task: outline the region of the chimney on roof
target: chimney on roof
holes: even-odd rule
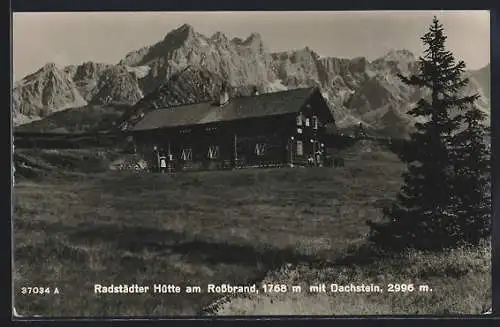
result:
[[[221,89],[219,97],[219,105],[222,106],[228,103],[229,101],[229,97],[228,88],[226,83],[223,83]]]
[[[257,87],[255,85],[252,90],[252,96],[256,96],[259,95],[259,92]]]

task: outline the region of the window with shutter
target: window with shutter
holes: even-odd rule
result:
[[[265,153],[266,148],[266,144],[262,143],[257,143],[255,146],[255,154],[258,156],[263,156]]]
[[[209,147],[208,154],[209,159],[214,159],[218,158],[219,154],[219,146],[215,146],[213,145]]]
[[[187,161],[191,161],[192,159],[192,149],[190,148],[183,148],[181,156],[182,160]]]
[[[318,128],[318,118],[317,116],[313,116],[312,119],[312,121],[313,129],[317,130]]]

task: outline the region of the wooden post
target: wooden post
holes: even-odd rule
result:
[[[158,172],[162,171],[161,170],[160,163],[160,159],[159,152],[157,146],[154,146],[155,156],[156,154],[157,166]]]
[[[234,168],[237,168],[237,162],[238,158],[237,155],[237,136],[238,135],[234,134]]]
[[[168,173],[172,173],[173,171],[173,164],[171,158],[172,158],[171,149],[171,142],[169,139],[168,144],[168,151],[167,155],[168,157],[166,158],[167,162],[167,169]]]
[[[314,158],[313,162],[314,166],[318,166],[319,163],[317,159],[317,146],[316,141],[314,138],[312,143],[313,145],[313,158]]]

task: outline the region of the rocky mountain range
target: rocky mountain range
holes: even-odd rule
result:
[[[123,118],[134,119],[147,110],[189,102],[195,102],[213,98],[224,82],[229,84],[232,95],[246,95],[254,86],[261,92],[271,92],[302,87],[318,86],[329,103],[339,126],[344,129],[361,122],[370,128],[392,134],[405,134],[414,123],[414,118],[405,113],[425,94],[403,84],[396,74],[408,75],[417,71],[416,56],[407,50],[393,50],[372,62],[362,57],[352,59],[321,57],[309,47],[276,53],[270,52],[259,34],[253,33],[245,39],[236,38],[230,39],[220,31],[209,37],[199,33],[188,25],[183,25],[169,33],[158,43],[130,52],[115,65],[89,62],[77,66],[59,67],[53,64],[47,64],[38,71],[26,77],[15,85],[13,92],[14,119],[17,124],[50,116],[54,112],[87,105],[130,105]],[[489,65],[480,70],[468,72],[471,82],[466,92],[479,92],[482,96],[477,105],[486,112],[490,113],[490,69]]]

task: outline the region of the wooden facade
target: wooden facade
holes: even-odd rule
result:
[[[265,103],[265,99],[256,100],[267,95],[253,95],[254,100],[246,99],[245,106],[250,107],[255,103],[251,117],[239,118],[237,114],[231,113],[237,119],[214,119],[209,122],[200,123],[184,120],[182,124],[162,127],[155,117],[149,118],[156,123],[154,128],[148,128],[148,124],[143,124],[140,129],[133,129],[129,131],[136,145],[136,149],[150,159],[153,165],[158,161],[158,155],[163,155],[176,170],[203,169],[222,169],[252,167],[285,166],[305,166],[309,164],[319,164],[319,154],[323,149],[322,145],[325,133],[325,126],[335,123],[329,107],[318,89],[312,88],[301,96],[290,91],[280,92],[279,102],[275,100],[277,111],[272,110],[273,102]],[[236,112],[242,108],[235,106],[221,106],[213,110],[232,110]],[[165,115],[172,117],[176,111],[184,108],[169,108]],[[259,103],[267,106],[265,114],[259,112]],[[293,101],[286,100],[286,96],[293,97]],[[155,153],[154,148],[158,149],[159,153]],[[237,98],[228,100],[236,102]],[[285,107],[288,105],[296,107]]]

